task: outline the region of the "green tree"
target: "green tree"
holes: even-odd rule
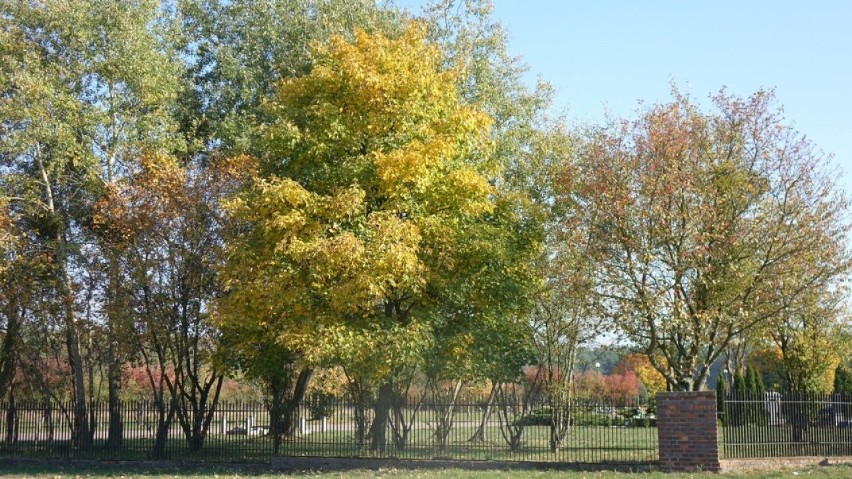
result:
[[[840,355],[846,346],[842,340],[842,332],[846,327],[843,320],[843,305],[839,293],[830,291],[817,291],[799,298],[774,318],[768,330],[771,338],[781,353],[780,364],[787,388],[790,392],[827,393],[832,391],[834,370],[840,362]]]
[[[541,368],[539,378],[545,386],[547,400],[552,401],[552,449],[558,450],[570,424],[571,380],[577,348],[583,342],[598,335],[602,328],[602,317],[596,313],[596,298],[590,294],[594,272],[593,247],[579,215],[572,208],[555,202],[555,197],[568,195],[577,176],[563,174],[562,168],[572,160],[572,139],[557,122],[545,119],[552,92],[549,84],[541,83],[533,90],[525,86],[522,76],[527,68],[507,51],[505,30],[492,19],[492,3],[488,1],[439,0],[428,3],[424,15],[429,20],[430,36],[448,51],[446,64],[462,71],[460,91],[465,98],[482,106],[493,119],[492,133],[495,143],[495,155],[505,167],[504,179],[512,188],[526,192],[529,198],[523,213],[529,222],[547,224],[545,246],[535,265],[542,285],[533,293],[533,308],[528,319],[533,329],[531,333],[533,359]],[[568,227],[558,226],[559,218],[577,222]]]
[[[729,409],[730,416],[729,420],[731,425],[738,426],[744,424],[746,417],[746,409],[742,400],[746,398],[748,384],[747,384],[744,375],[739,371],[735,371],[732,376],[732,387],[731,389],[734,394],[733,397],[738,400]]]
[[[765,390],[762,378],[758,370],[751,365],[747,366],[744,378],[745,383],[747,400],[750,401],[745,409],[747,410],[746,417],[750,422],[759,424],[763,423],[764,414],[766,409],[763,403]]]
[[[428,2],[422,12],[430,38],[444,50],[443,66],[458,71],[456,82],[459,93],[468,102],[484,110],[492,119],[490,134],[494,146],[492,156],[503,166],[502,181],[507,188],[525,192],[529,199],[516,203],[517,218],[514,242],[519,245],[540,241],[540,226],[552,201],[551,177],[552,167],[547,163],[560,159],[568,145],[558,145],[558,140],[568,139],[554,124],[542,122],[551,103],[552,91],[549,85],[541,83],[531,90],[524,78],[527,69],[520,58],[509,54],[507,32],[493,17],[493,7],[490,1],[437,0]],[[515,318],[513,312],[494,311],[488,315],[487,327],[477,328],[468,349],[468,358],[453,357],[438,352],[437,356],[456,364],[462,364],[466,377],[488,377],[495,388],[504,382],[518,380],[523,365],[537,362],[532,330],[522,323],[531,318]],[[481,420],[480,427],[471,439],[484,441],[485,427],[498,389],[493,389]],[[440,349],[453,341],[442,341],[435,345]],[[537,271],[539,281],[545,281],[544,271]],[[460,340],[471,333],[467,331],[462,333]],[[447,310],[459,310],[456,305]],[[454,369],[445,367],[438,372]],[[542,287],[539,292],[547,294]],[[537,262],[543,267],[546,262]]]
[[[4,34],[2,88],[9,101],[3,102],[3,149],[15,187],[18,208],[39,219],[36,229],[46,249],[52,252],[56,276],[55,284],[65,304],[65,332],[77,411],[75,415],[77,442],[86,445],[90,432],[85,420],[85,357],[102,357],[108,368],[110,409],[109,444],[117,448],[122,442],[122,422],[119,407],[123,306],[115,291],[122,275],[114,252],[87,228],[91,223],[90,207],[114,180],[134,170],[139,153],[147,149],[158,151],[180,148],[170,110],[176,96],[179,65],[166,52],[159,21],[160,9],[156,2],[42,2],[7,1],[1,4]],[[80,344],[80,336],[89,334],[84,325],[103,320],[106,324],[106,339],[103,351],[92,350],[85,354]],[[88,321],[78,321],[75,304],[87,295],[104,297]],[[89,278],[104,277],[103,281],[82,280],[82,276]]]
[[[261,102],[274,94],[280,80],[306,74],[314,63],[312,43],[327,43],[333,35],[343,35],[350,39],[356,27],[368,31],[397,31],[402,22],[394,9],[381,7],[371,0],[181,0],[176,3],[179,14],[173,28],[187,66],[186,84],[191,86],[183,91],[179,116],[183,130],[196,150],[205,155],[215,151],[260,153],[252,138],[252,126],[276,120],[265,113]]]
[[[578,348],[596,339],[608,329],[604,307],[596,293],[599,250],[580,205],[570,203],[567,199],[582,179],[569,167],[573,159],[572,138],[561,128],[553,126],[546,130],[542,127],[532,135],[528,150],[515,160],[515,171],[522,174],[535,187],[529,187],[530,195],[538,208],[545,228],[545,246],[537,262],[537,271],[541,279],[541,285],[533,294],[533,307],[529,320],[533,329],[532,340],[536,354],[536,363],[540,369],[538,376],[551,412],[550,448],[554,452],[558,452],[570,427],[574,388],[573,381]]]
[[[716,388],[717,412],[724,426],[726,425],[730,419],[728,417],[728,412],[726,406],[726,402],[728,394],[726,381],[723,373],[718,376]]]
[[[750,395],[755,395],[762,394],[765,388],[763,384],[762,379],[758,371],[750,365],[747,366],[745,375],[746,389]]]
[[[296,353],[280,345],[277,340],[279,332],[271,329],[269,324],[254,322],[229,322],[224,326],[219,353],[220,361],[227,366],[230,371],[241,371],[247,379],[258,381],[263,386],[269,400],[270,424],[269,432],[273,441],[273,453],[278,455],[283,437],[295,434],[300,420],[301,404],[306,395],[314,370],[303,363]]]
[[[733,381],[732,379],[733,386],[732,390],[739,394],[744,394],[748,390],[748,386],[744,376],[741,372],[738,371],[733,374]]]
[[[836,393],[848,394],[852,393],[852,373],[847,367],[840,363],[835,370],[833,391]]]

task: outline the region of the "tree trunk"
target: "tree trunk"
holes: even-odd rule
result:
[[[406,413],[406,399],[404,396],[401,398],[397,398],[392,409],[393,415],[390,424],[394,443],[397,450],[402,451],[407,447],[409,434],[414,422],[413,415],[410,421],[407,420]],[[419,403],[415,408],[415,415],[418,407]]]
[[[17,412],[17,408],[14,394],[11,390],[9,393],[9,400],[6,415],[5,445],[10,446],[17,442],[17,433],[18,429],[17,420],[18,419]]]
[[[108,423],[109,421],[108,432],[107,447],[116,450],[122,448],[123,444],[123,419],[120,404],[121,376],[121,366],[115,357],[114,347],[110,346],[108,372]]]
[[[271,400],[270,409],[270,432],[273,442],[273,454],[277,456],[280,452],[280,447],[282,440],[283,430],[284,432],[282,417],[284,397],[284,382],[279,378],[271,378],[270,383]]]
[[[97,413],[96,402],[92,399],[95,395],[91,387],[90,391],[88,403],[88,431],[89,435],[88,440],[89,445],[93,445],[98,423],[97,417]],[[90,384],[94,383],[93,377],[90,374]]]
[[[76,446],[86,449],[91,446],[91,437],[87,417],[85,386],[85,373],[83,367],[79,336],[73,310],[73,298],[70,298],[70,287],[66,297],[65,327],[66,333],[66,345],[69,358],[69,364],[72,375],[74,411],[73,418],[75,431],[73,442]]]
[[[393,402],[394,393],[392,381],[388,379],[379,389],[374,411],[375,415],[373,423],[371,427],[371,450],[383,454],[386,450],[387,440],[386,440],[389,415]]]
[[[163,401],[157,401],[155,404],[157,408],[158,418],[154,444],[153,443],[152,454],[155,459],[162,459],[166,458],[165,450],[168,438],[168,434],[172,424],[175,414],[177,408],[174,399],[166,406]]]
[[[64,301],[64,321],[67,351],[72,378],[73,407],[74,435],[72,443],[78,447],[88,449],[92,443],[88,420],[85,385],[85,373],[78,329],[78,323],[75,312],[75,302],[70,280],[64,258],[59,257],[56,262],[60,269],[58,276],[60,281],[61,295]],[[64,239],[58,236],[57,243],[64,243]]]
[[[191,432],[187,440],[187,444],[190,451],[195,452],[201,450],[204,438],[202,434],[202,430],[201,426],[202,422],[201,411],[195,410],[192,415],[192,421],[190,427]]]
[[[54,438],[54,425],[53,418],[52,403],[50,398],[46,396],[44,401],[44,405],[43,420],[45,422],[47,430],[47,442],[49,446],[52,446]]]
[[[455,406],[456,401],[463,384],[463,380],[458,380],[452,390],[448,398],[448,403],[444,404],[439,404],[437,408],[437,416],[436,420],[437,426],[434,435],[440,451],[445,451],[448,437],[453,427]]]
[[[577,347],[580,343],[580,333],[579,328],[575,327],[566,348],[557,361],[550,361],[544,375],[550,392],[547,396],[551,412],[550,429],[550,448],[552,453],[558,453],[571,426],[571,418],[573,405],[574,377],[573,371],[576,363]]]
[[[11,300],[8,306],[6,330],[0,346],[0,397],[4,396],[8,391],[11,395],[11,387],[17,365],[18,351],[18,346],[20,342],[20,329],[23,313],[19,314],[18,308],[15,300]]]
[[[392,416],[389,421],[393,441],[397,450],[401,451],[406,449],[411,431],[416,426],[416,417],[419,412],[424,400],[426,399],[426,395],[422,394],[419,399],[412,404],[409,403],[409,394],[412,378],[409,377],[407,386],[404,391],[395,394],[392,409]]]
[[[301,421],[302,405],[308,389],[313,373],[313,369],[305,367],[301,369],[298,377],[291,397],[285,401],[283,414],[284,426],[284,431],[287,436],[291,437],[297,434],[299,425]]]
[[[354,412],[355,434],[355,441],[360,451],[366,444],[367,433],[368,425],[367,427],[368,416],[367,412],[369,407],[366,399],[362,395],[355,398]]]
[[[71,441],[76,447],[87,448],[91,445],[91,437],[87,420],[85,385],[85,375],[82,358],[72,285],[68,270],[67,257],[68,243],[65,237],[65,232],[59,229],[55,232],[52,258],[54,263],[59,296],[63,304],[63,308],[66,345],[72,378],[74,434]],[[40,146],[36,145],[36,159],[40,172],[44,189],[44,197],[47,211],[54,216],[59,216],[54,199],[52,184],[42,159]]]
[[[792,427],[792,438],[794,443],[807,443],[809,439],[808,431],[810,422],[810,406],[812,398],[806,393],[796,392],[789,394],[792,400],[788,402],[789,406],[788,419]]]
[[[120,315],[116,299],[119,280],[118,266],[115,256],[108,254],[108,278],[107,285],[110,307],[107,312],[107,338],[109,342],[107,350],[108,414],[108,430],[107,447],[111,449],[120,449],[123,445],[123,419],[120,404],[120,396],[122,384],[122,362],[119,352],[118,343],[120,336],[118,315]]]
[[[570,394],[570,384],[567,391],[552,393],[563,395],[559,400],[551,402],[550,440],[550,449],[552,453],[557,454],[569,429],[571,421],[572,401]]]
[[[486,432],[487,424],[492,413],[493,407],[497,392],[497,388],[501,386],[499,382],[494,382],[487,400],[480,423],[476,431],[468,440],[470,442],[484,442],[486,439]]]

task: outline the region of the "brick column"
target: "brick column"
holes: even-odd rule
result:
[[[657,394],[657,419],[659,446],[660,468],[665,471],[707,471],[718,472],[720,468],[717,437],[717,419],[715,391],[703,391],[701,392],[666,392]]]

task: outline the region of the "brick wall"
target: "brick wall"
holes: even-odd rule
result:
[[[710,471],[717,472],[721,469],[718,451],[715,391],[703,392],[673,392],[657,393],[657,406],[660,468],[665,471]]]

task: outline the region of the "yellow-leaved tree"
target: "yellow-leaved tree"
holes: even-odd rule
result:
[[[421,365],[444,344],[461,344],[452,354],[467,355],[480,331],[493,331],[496,343],[500,328],[492,328],[494,317],[511,318],[513,309],[524,305],[525,288],[530,282],[529,261],[537,248],[535,228],[522,214],[523,196],[506,190],[500,180],[501,170],[493,152],[488,115],[463,100],[457,90],[459,72],[444,68],[441,49],[426,41],[423,25],[412,23],[396,38],[356,31],[352,42],[336,36],[326,45],[314,45],[316,62],[307,76],[283,81],[266,106],[272,123],[260,129],[259,141],[264,151],[257,180],[229,205],[231,213],[245,226],[231,242],[225,274],[228,293],[223,306],[223,327],[252,324],[274,336],[276,344],[312,365],[340,365],[346,370],[352,392],[378,395],[371,430],[371,449],[384,450],[395,379]],[[367,440],[366,414],[360,416],[359,441]]]

